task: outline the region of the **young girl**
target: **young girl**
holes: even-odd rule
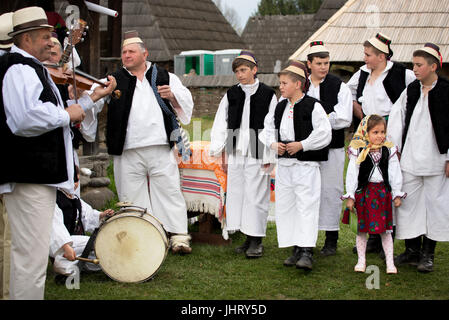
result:
[[[358,256],[358,262],[354,268],[355,272],[365,272],[366,266],[365,254],[367,241],[367,234],[380,234],[386,258],[387,273],[397,273],[393,258],[393,240],[391,234],[393,229],[392,206],[392,197],[396,208],[401,205],[401,198],[406,196],[401,190],[402,186],[402,178],[396,147],[390,142],[385,141],[386,133],[386,122],[383,117],[376,115],[371,115],[363,118],[349,146],[348,152],[349,156],[349,163],[346,176],[346,193],[341,199],[347,199],[347,206],[349,210],[356,208],[358,220],[358,233],[356,239],[356,244]],[[342,222],[347,224],[348,216],[346,212]]]

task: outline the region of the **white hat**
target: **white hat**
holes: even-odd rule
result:
[[[40,7],[32,6],[34,7],[28,7],[15,11],[13,15],[13,31],[7,34],[12,37],[18,34],[32,30],[44,28],[53,28],[53,26],[49,25],[47,17],[44,10]]]
[[[135,43],[143,43],[142,39],[140,38],[138,33],[136,30],[132,30],[124,33],[124,40],[122,46],[123,47],[130,44]]]
[[[393,52],[390,47],[391,43],[391,39],[387,36],[381,33],[377,33],[376,36],[367,41],[377,49],[384,53],[389,57],[393,56]]]
[[[9,36],[8,35],[9,32],[12,32],[13,28],[13,21],[12,23],[13,12],[7,12],[9,13],[5,13],[0,16],[0,49],[7,49],[13,46],[13,39]]]
[[[306,66],[300,61],[292,60],[291,62],[290,60],[289,66],[282,70],[283,71],[289,71],[294,73],[306,79],[308,78],[308,76],[306,72]]]
[[[426,43],[423,48],[418,49],[427,53],[428,53],[434,57],[439,61],[441,67],[443,66],[443,62],[441,53],[440,52],[440,48],[436,45],[432,43]]]
[[[316,53],[329,53],[329,51],[324,45],[323,41],[312,41],[310,44],[310,46],[308,54],[309,55]]]
[[[248,50],[243,50],[239,53],[241,54],[234,59],[244,59],[253,63],[257,66],[257,64],[258,64],[253,52]]]

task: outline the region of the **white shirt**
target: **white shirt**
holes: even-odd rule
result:
[[[391,112],[388,124],[387,133],[392,142],[398,145],[400,151],[402,150],[400,163],[402,170],[417,176],[428,176],[444,174],[445,170],[446,161],[449,161],[449,150],[445,154],[441,154],[438,148],[434,131],[430,116],[428,101],[428,94],[424,97],[422,94],[422,85],[420,82],[420,97],[416,105],[411,118],[405,144],[406,145],[402,146],[403,131],[405,126],[405,120],[407,97],[407,89],[403,92],[398,100],[394,105]],[[432,85],[432,90],[437,82],[436,80]]]
[[[361,165],[356,163],[359,151],[349,147],[348,150],[349,161],[347,169],[345,185],[346,187],[346,193],[341,199],[351,198],[355,200],[355,193],[358,187],[358,178],[360,166]],[[400,197],[404,197],[405,193],[401,191],[402,187],[402,178],[401,169],[397,155],[397,147],[390,148],[390,155],[388,163],[388,171],[389,183],[392,189],[392,198]],[[369,182],[375,183],[384,182],[382,174],[379,168],[376,165],[372,174],[369,179]],[[364,161],[372,161],[369,154]]]
[[[126,138],[125,139],[124,150],[156,145],[163,145],[168,143],[163,116],[163,112],[159,105],[149,82],[145,75],[141,82],[137,77],[127,128]],[[194,104],[191,93],[182,83],[176,75],[169,73],[169,84],[172,92],[181,107],[181,110],[174,109],[177,114],[179,119],[182,124],[187,124],[190,122]],[[110,95],[96,102],[97,105],[110,101]],[[151,62],[146,61],[146,69],[145,73],[147,73],[151,66]],[[96,107],[96,110],[102,111],[99,107]],[[93,128],[93,124],[88,127]],[[91,88],[95,89],[96,85]]]
[[[389,70],[393,67],[393,62],[387,60],[387,66],[373,84],[369,83],[372,70],[368,69],[366,65],[362,66],[351,78],[347,84],[351,91],[353,100],[357,101],[357,89],[361,72],[362,71],[366,72],[369,74],[361,96],[358,102],[362,104],[362,109],[365,115],[377,114],[381,116],[385,116],[389,115],[393,104],[387,94],[384,87],[383,82],[388,74]],[[405,82],[407,86],[416,79],[413,71],[406,69]]]
[[[345,128],[350,126],[352,122],[353,114],[353,99],[352,94],[348,86],[342,81],[337,99],[338,103],[334,107],[334,111],[329,114],[328,116],[332,129],[337,130]],[[315,87],[309,75],[310,85],[307,95],[320,100],[320,85],[319,85]],[[321,80],[320,84],[325,80],[325,78]]]
[[[7,124],[13,134],[24,137],[32,137],[40,135],[53,130],[62,126],[64,139],[67,168],[68,180],[64,182],[56,184],[46,184],[49,186],[62,188],[68,192],[73,193],[74,184],[73,180],[74,174],[74,166],[72,142],[69,114],[65,111],[59,91],[47,71],[42,65],[44,72],[48,77],[48,82],[58,100],[58,104],[57,108],[52,102],[42,102],[39,98],[42,92],[43,87],[34,69],[27,65],[17,64],[10,67],[6,73],[3,82],[3,88],[2,92]],[[43,65],[38,60],[26,52],[13,45],[10,52],[22,54],[25,57],[34,59],[38,64]],[[8,183],[0,185],[0,194],[14,191],[15,183]]]
[[[228,113],[229,103],[226,93],[221,100],[217,110],[211,132],[211,141],[209,149],[209,154],[212,156],[219,156],[226,146],[228,134]],[[239,84],[239,85],[245,93],[245,99],[240,128],[236,143],[237,154],[246,156],[249,154],[248,150],[250,134],[249,126],[250,118],[250,98],[257,90],[259,86],[259,81],[256,77],[254,84],[246,85]],[[269,108],[269,112],[274,110],[277,104],[277,99],[276,95],[273,95]],[[270,162],[267,159],[267,155],[264,155],[264,163]]]
[[[72,246],[73,244],[70,233],[69,232],[64,224],[64,216],[62,211],[56,204],[52,224],[52,231],[50,239],[50,256],[54,257],[61,250],[63,245],[67,243]],[[81,219],[85,232],[93,232],[95,228],[99,227],[100,221],[100,212],[94,209],[88,204],[81,199]]]
[[[317,101],[312,112],[312,123],[313,129],[310,135],[305,139],[300,141],[303,147],[303,152],[318,150],[324,148],[332,141],[331,126],[327,116],[322,106]],[[293,116],[294,105],[289,100],[284,110],[279,130],[280,138],[283,141],[295,141],[295,136]],[[275,127],[274,118],[275,110],[270,110],[264,120],[264,129],[259,135],[259,140],[271,150],[271,145],[277,141],[277,135]],[[297,159],[289,158],[279,158],[278,160],[279,165],[288,166],[299,163],[306,165],[319,166],[319,162],[313,161],[298,161]],[[304,94],[296,103],[300,102],[304,98]]]

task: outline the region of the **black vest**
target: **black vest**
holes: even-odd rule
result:
[[[435,135],[438,148],[441,154],[447,154],[449,147],[449,80],[441,77],[438,77],[437,83],[433,89],[429,91],[428,96],[429,111],[433,128]],[[416,80],[407,87],[407,99],[406,106],[405,125],[403,135],[402,145],[404,146],[412,115],[415,107],[421,95],[421,88],[419,80]]]
[[[358,186],[357,191],[363,190],[368,184],[370,178],[374,171],[375,166],[373,160],[369,154],[368,154],[365,160],[360,165],[359,173],[358,178]],[[378,166],[381,172],[387,191],[391,191],[391,187],[389,183],[388,166],[390,154],[388,147],[383,146],[381,149],[381,158],[378,164]],[[358,151],[361,152],[362,148]]]
[[[123,151],[128,123],[129,116],[132,104],[137,78],[123,68],[121,68],[111,75],[115,77],[117,84],[116,88],[122,92],[120,99],[111,99],[111,100],[108,106],[106,132],[106,142],[109,154],[114,155],[121,155]],[[158,71],[156,82],[156,86],[169,85],[169,73],[164,69],[158,66],[157,65]],[[171,147],[173,147],[174,142],[170,140],[170,137],[173,127],[168,116],[162,111],[167,138]],[[151,86],[151,74],[154,63],[146,73],[145,75]],[[164,100],[169,109],[171,106],[168,100]]]
[[[3,149],[7,154],[0,156],[0,184],[7,183],[57,184],[68,180],[63,130],[62,126],[53,130],[34,137],[23,137],[13,134],[6,123],[6,117],[2,98],[0,102],[0,143]],[[4,77],[9,67],[15,64],[23,64],[32,67],[35,71],[43,86],[43,90],[39,98],[42,102],[52,102],[57,109],[57,99],[44,72],[43,66],[34,61],[33,59],[25,57],[17,53],[7,53],[0,57],[0,92],[3,92],[3,83]]]
[[[391,102],[395,103],[400,96],[403,91],[406,87],[405,74],[406,76],[406,67],[402,64],[394,62],[392,68],[388,71],[388,75],[384,78],[383,84],[386,92]],[[363,90],[364,90],[369,73],[362,70],[361,71],[358,84],[356,97],[359,102],[359,98],[363,95]]]
[[[262,83],[259,83],[258,89],[250,98],[250,114],[249,116],[250,122],[249,126],[252,131],[250,135],[250,149],[252,157],[258,159],[262,158],[264,146],[258,139],[259,131],[264,128],[264,120],[267,113],[268,113],[271,101],[275,92],[273,89]],[[235,150],[236,136],[240,128],[245,100],[245,93],[239,85],[233,85],[227,92],[227,96],[229,104],[228,111],[228,129],[233,129],[233,135],[228,135],[227,146],[227,152],[231,153]]]
[[[325,79],[320,85],[320,99],[321,103],[327,114],[334,112],[334,107],[338,102],[338,96],[342,82],[340,78],[331,74],[328,74]],[[340,129],[338,130],[332,130],[332,138],[329,148],[340,148],[344,147],[344,143],[345,137],[344,129]]]
[[[63,213],[63,217],[64,223],[70,235],[85,235],[84,228],[82,222],[82,211],[81,202],[79,198],[75,196],[73,199],[68,198],[62,191],[58,190],[57,193],[56,203]]]
[[[293,116],[295,136],[295,141],[301,141],[307,138],[313,130],[312,119],[312,114],[315,104],[318,100],[306,95],[294,106]],[[301,150],[292,156],[301,161],[328,161],[328,146],[322,149],[313,151],[305,151]],[[288,103],[287,98],[276,105],[274,120],[275,122],[275,128],[278,133],[278,141],[281,141],[279,131],[284,111]]]

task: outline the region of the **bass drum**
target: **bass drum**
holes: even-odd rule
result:
[[[167,235],[160,222],[153,216],[147,213],[144,208],[134,207],[130,207],[119,210],[115,215],[104,222],[100,228],[96,238],[94,247],[96,256],[100,263],[102,269],[110,278],[119,282],[132,283],[137,283],[146,281],[152,278],[156,273],[166,258],[169,246]]]

